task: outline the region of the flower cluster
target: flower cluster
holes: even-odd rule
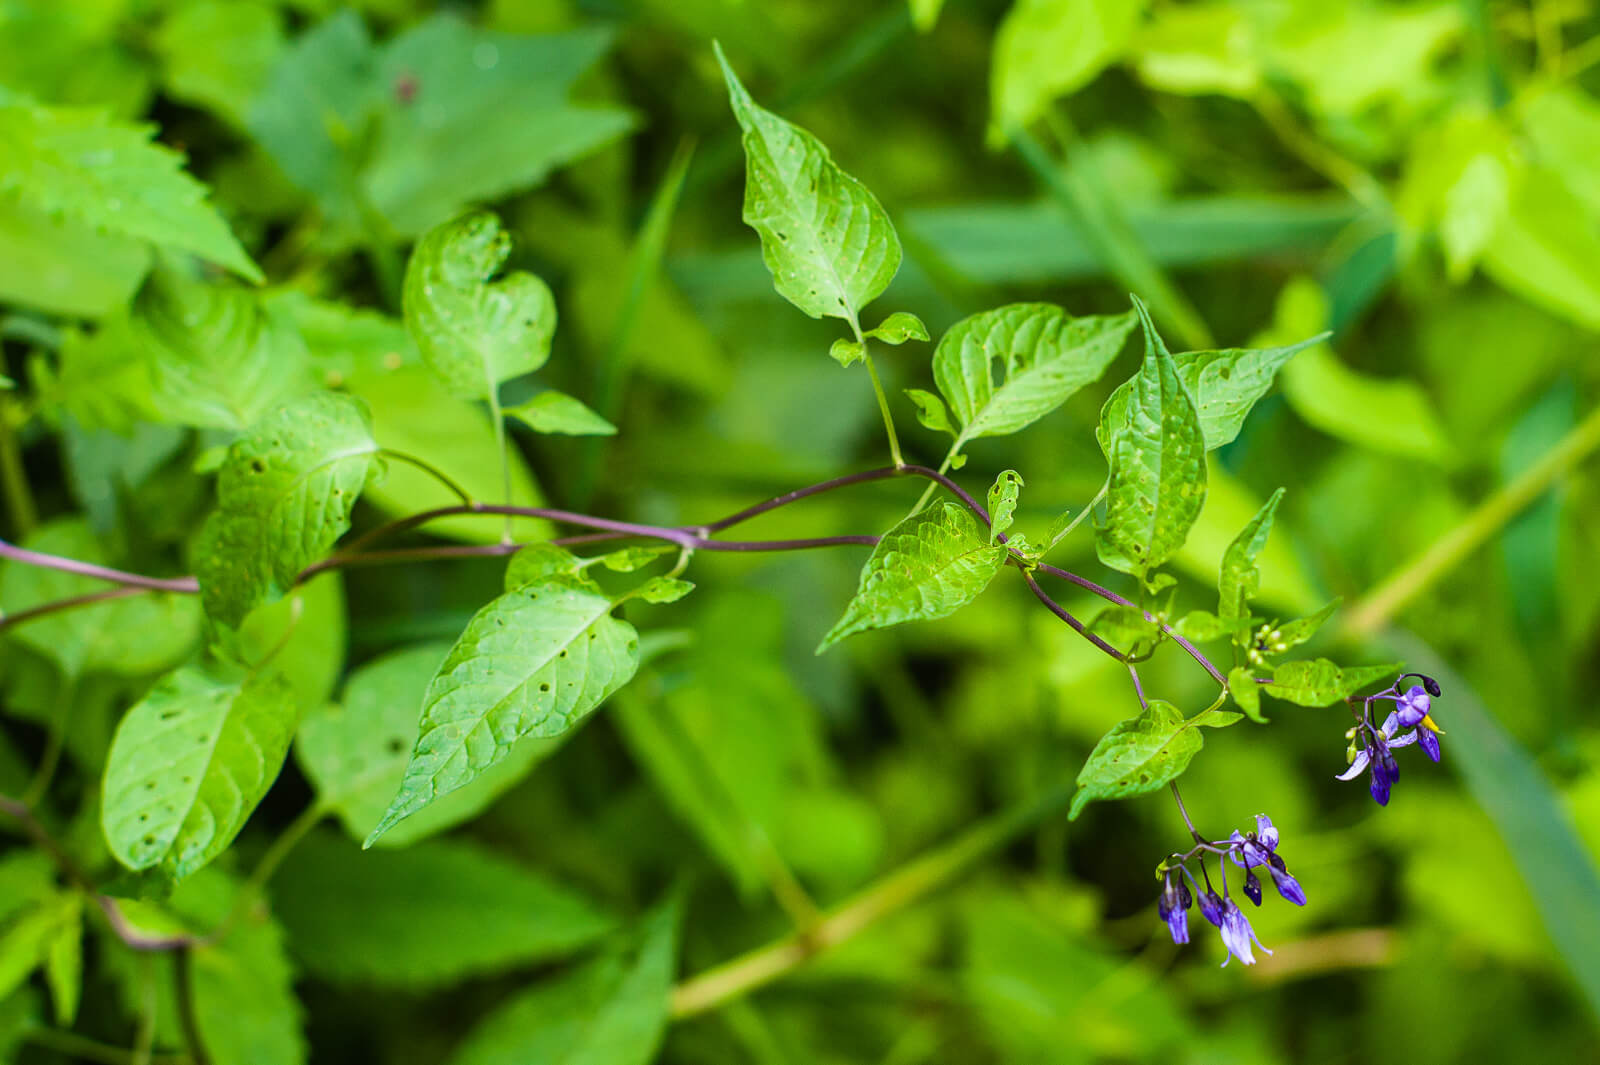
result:
[[[1245,871],[1243,891],[1253,904],[1260,907],[1264,893],[1256,870],[1263,869],[1270,875],[1279,894],[1294,905],[1306,905],[1306,896],[1299,882],[1288,872],[1284,860],[1276,853],[1281,834],[1266,814],[1259,814],[1253,831],[1245,833],[1235,830],[1228,839],[1210,842],[1198,838],[1189,853],[1171,855],[1157,871],[1164,884],[1157,910],[1176,943],[1189,943],[1188,912],[1197,897],[1201,916],[1218,929],[1229,956],[1222,964],[1236,957],[1247,966],[1255,962],[1251,943],[1272,954],[1257,938],[1245,914],[1230,897],[1227,879],[1227,860]],[[1215,854],[1222,891],[1221,896],[1214,890],[1207,866],[1207,854]],[[1189,868],[1189,861],[1198,862],[1204,890]]]
[[[1392,752],[1396,748],[1417,744],[1435,764],[1441,757],[1439,737],[1444,732],[1430,716],[1432,698],[1440,696],[1443,692],[1435,679],[1420,674],[1408,673],[1401,676],[1390,689],[1361,698],[1357,724],[1346,733],[1350,743],[1347,753],[1348,770],[1336,778],[1342,780],[1356,779],[1364,770],[1370,772],[1370,793],[1377,804],[1388,805],[1391,787],[1399,778],[1399,765]],[[1372,704],[1381,700],[1395,702],[1395,707],[1379,725],[1373,725]],[[1416,677],[1424,683],[1402,690],[1402,685],[1408,677]]]

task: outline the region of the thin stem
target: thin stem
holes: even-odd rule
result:
[[[892,461],[897,468],[905,466],[887,397],[871,355],[867,353],[864,358],[874,390],[887,435]],[[858,329],[858,339],[862,338]],[[861,343],[865,344],[864,338]]]
[[[198,580],[191,576],[172,578],[155,578],[34,551],[0,540],[0,558],[62,571],[133,587],[192,594],[199,591]]]
[[[1051,550],[1073,532],[1078,526],[1108,494],[1109,480],[1106,480],[1096,494],[1072,520],[1069,524],[1056,535],[1045,548],[1046,553]]]
[[[1600,407],[1595,409],[1539,460],[1484,501],[1456,525],[1353,606],[1346,614],[1341,634],[1356,641],[1372,636],[1405,606],[1464,561],[1526,507],[1536,500],[1556,479],[1576,467],[1600,446]]]
[[[512,502],[512,480],[509,447],[503,413],[499,398],[496,383],[490,380],[488,390],[488,403],[495,430],[496,444],[500,459],[502,475],[502,490],[504,503],[509,506]],[[502,542],[510,542],[512,538],[512,515],[507,512],[502,531]]]
[[[828,911],[808,932],[788,935],[717,966],[675,987],[671,1000],[671,1015],[675,1020],[697,1015],[739,998],[790,973],[824,951],[846,941],[883,919],[917,902],[1065,805],[1075,785],[1065,780],[1053,788],[1022,801],[975,826],[950,843],[903,866]]]
[[[1225,688],[1227,684],[1226,676],[1196,647],[1169,626],[1159,621],[1155,616],[1124,597],[1074,573],[1051,565],[1041,563],[1036,568],[1040,571],[1068,581],[1108,601],[1141,611],[1146,620],[1159,624],[1163,632],[1186,652],[1210,674],[1212,678]]]
[[[1127,661],[1126,664],[1131,676],[1132,681],[1141,709],[1148,709],[1148,702],[1144,693],[1136,665],[1133,661]]]
[[[151,1065],[159,1002],[154,959],[148,956],[142,956],[136,960],[140,989],[140,1004],[130,1061],[135,1065]]]
[[[318,800],[308,805],[275,839],[257,862],[249,877],[240,887],[229,911],[222,921],[206,938],[209,943],[221,940],[235,927],[258,897],[278,868],[302,839],[319,823],[332,812],[331,807]]]
[[[107,601],[151,593],[152,589],[136,586],[122,585],[99,591],[48,602],[12,614],[0,616],[0,631],[58,612]]]
[[[20,798],[21,806],[32,809],[47,793],[63,754],[66,734],[77,688],[77,678],[75,674],[68,674],[58,695],[56,711],[52,718],[44,749],[33,777]]]
[[[1203,842],[1203,837],[1198,833],[1190,816],[1187,811],[1178,786],[1175,780],[1168,783],[1169,787],[1178,809],[1193,839],[1197,844]]]
[[[1079,634],[1109,655],[1119,661],[1127,662],[1126,655],[1094,633],[1090,632],[1084,624],[1047,594],[1030,572],[1024,569],[1022,573],[1025,581],[1037,599],[1061,620]]]
[[[890,466],[876,468],[831,479],[772,497],[720,520],[700,527],[708,534],[717,532],[753,519],[763,514],[808,497],[856,484],[896,477],[918,472],[922,468],[913,466]]]
[[[187,1050],[192,1061],[197,1065],[208,1065],[209,1061],[199,1023],[194,992],[193,969],[193,948],[186,947],[179,950],[175,957],[176,992],[180,1024]]]
[[[381,448],[380,455],[414,466],[431,476],[455,495],[465,504],[471,504],[474,500],[468,491],[455,480],[436,466],[416,456],[395,449]],[[507,492],[507,502],[510,502],[508,485]]]
[[[14,399],[6,396],[0,403],[0,490],[11,518],[12,532],[19,539],[26,539],[37,523],[37,513],[22,461],[20,448],[13,416],[20,408]]]

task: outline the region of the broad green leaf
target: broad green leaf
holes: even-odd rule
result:
[[[230,284],[195,281],[164,268],[153,271],[134,302],[127,335],[138,356],[148,363],[154,387],[154,402],[162,420],[194,427],[245,430],[287,395],[306,390],[302,375],[307,359],[306,349],[291,321],[265,307],[256,293]]]
[[[1086,804],[1097,799],[1123,799],[1157,790],[1183,773],[1204,742],[1199,727],[1225,727],[1243,718],[1241,714],[1212,710],[1186,720],[1176,706],[1154,699],[1141,715],[1118,724],[1099,741],[1080,772],[1068,817],[1074,820]]]
[[[920,424],[929,429],[938,432],[945,432],[957,437],[957,431],[951,424],[948,413],[943,401],[939,396],[921,389],[906,389],[905,393],[917,407],[917,417]]]
[[[1185,352],[1173,356],[1180,376],[1194,400],[1208,452],[1234,441],[1251,408],[1268,391],[1277,372],[1293,355],[1323,341],[1329,334],[1322,335],[1284,347]]]
[[[430,681],[451,649],[447,643],[430,643],[393,651],[362,666],[351,675],[339,705],[322,705],[304,715],[294,746],[296,759],[321,801],[333,811],[352,840],[363,841],[384,814],[402,783],[418,733],[419,708]],[[496,798],[524,778],[534,765],[553,751],[560,741],[528,738],[474,780],[390,829],[375,845],[381,848],[404,846],[475,817]]]
[[[522,404],[504,409],[505,414],[516,418],[537,432],[573,435],[615,435],[617,428],[576,398],[554,390],[547,390],[537,394]]]
[[[356,843],[318,832],[299,844],[275,876],[272,887],[273,910],[286,929],[293,954],[314,976],[337,983],[416,989],[446,985],[473,976],[574,954],[611,929],[613,922],[580,895],[481,846],[464,841],[435,840],[402,850],[364,854]]]
[[[1398,673],[1402,666],[1396,663],[1342,669],[1326,657],[1313,660],[1300,660],[1278,663],[1271,682],[1263,686],[1268,694],[1304,706],[1325,706],[1332,705],[1361,690]]]
[[[732,109],[742,129],[747,175],[742,219],[760,234],[764,258],[778,293],[814,319],[829,315],[855,323],[862,308],[883,292],[898,270],[902,257],[901,244],[885,211],[867,188],[833,163],[826,148],[810,133],[761,108],[751,99],[717,44],[716,53],[728,87]]]
[[[24,911],[0,932],[0,999],[7,997],[19,987],[35,969],[47,964],[53,945],[66,926],[79,920],[80,902],[78,896],[68,893],[52,893]]]
[[[1580,199],[1557,174],[1546,168],[1532,168],[1526,175],[1502,223],[1485,249],[1481,267],[1499,284],[1525,300],[1591,330],[1600,330],[1600,280],[1593,266],[1600,256],[1600,234]]]
[[[632,625],[611,616],[612,601],[581,578],[554,578],[517,587],[492,601],[475,615],[433,678],[423,701],[419,734],[398,793],[364,844],[370,846],[395,824],[469,782],[505,757],[523,737],[555,738],[571,728],[632,677],[638,665],[638,637]]]
[[[503,582],[503,590],[509,592],[521,587],[550,577],[574,575],[580,573],[585,567],[585,561],[563,548],[547,541],[538,541],[520,547],[508,563]]]
[[[132,870],[157,868],[171,880],[182,880],[211,861],[230,844],[276,776],[287,753],[298,716],[288,684],[278,673],[260,672],[240,683],[220,680],[195,667],[185,667],[164,677],[126,714],[116,732],[105,773],[101,817],[105,838],[117,860]]]
[[[161,247],[194,253],[259,283],[263,276],[212,205],[206,202],[206,189],[182,170],[183,156],[150,141],[155,127],[116,121],[95,110],[45,107],[0,94],[0,154],[8,160],[0,176],[0,195],[53,218],[69,219],[105,233],[137,239]]]
[[[864,336],[880,340],[895,347],[913,339],[925,342],[929,341],[930,337],[926,327],[918,317],[907,312],[893,312],[877,326],[865,332]]]
[[[1396,4],[1352,3],[1334,5],[1298,4],[1284,10],[1288,17],[1270,20],[1271,36],[1266,44],[1274,74],[1295,82],[1304,93],[1309,110],[1317,116],[1351,117],[1386,100],[1406,100],[1428,84],[1435,60],[1463,33],[1464,9],[1453,3]]]
[[[1251,12],[1232,2],[1204,2],[1179,6],[1160,6],[1137,36],[1133,47],[1139,76],[1147,85],[1165,92],[1195,95],[1213,93],[1248,98],[1260,87],[1264,73],[1260,49]]]
[[[384,448],[422,457],[446,473],[475,500],[501,500],[504,490],[493,423],[482,406],[442,392],[432,372],[420,365],[403,365],[391,371],[361,373],[349,380],[349,391],[370,405],[374,436]],[[405,462],[391,462],[382,481],[369,486],[362,499],[392,517],[402,517],[432,508],[460,504],[455,493],[427,473]],[[501,519],[463,514],[427,523],[427,533],[471,543],[498,543],[505,526]],[[509,449],[512,505],[536,507],[546,504],[532,471],[518,449]],[[517,540],[538,540],[555,535],[543,520],[516,518],[512,531]]]
[[[1081,388],[1098,380],[1119,352],[1135,323],[1134,314],[1074,318],[1058,306],[1044,303],[1018,303],[970,316],[951,327],[939,342],[934,355],[934,377],[960,428],[959,441],[1015,432],[1057,408]]]
[[[1020,490],[1024,483],[1020,475],[1014,470],[1006,470],[998,475],[987,496],[988,508],[991,520],[990,537],[991,544],[997,542],[997,538],[1008,530],[1012,524]]]
[[[1284,367],[1282,381],[1284,395],[1297,414],[1313,427],[1357,445],[1405,457],[1441,462],[1448,460],[1452,450],[1427,395],[1412,381],[1377,378],[1348,369],[1325,344],[1316,344]],[[1302,335],[1318,328],[1327,320],[1328,302],[1315,281],[1299,277],[1288,284],[1280,294],[1271,335]]]
[[[286,595],[303,569],[324,557],[349,526],[350,513],[363,487],[380,469],[368,414],[361,401],[335,393],[315,393],[277,408],[232,445],[218,480],[218,507],[204,526],[196,553],[196,567],[208,616],[235,628],[252,609]]]
[[[275,6],[250,0],[203,0],[172,10],[157,29],[152,43],[162,62],[162,78],[168,92],[175,98],[205,106],[235,125],[244,127],[252,103],[265,84],[285,45],[282,16]]]
[[[492,281],[510,253],[511,239],[494,214],[481,210],[437,226],[419,240],[406,267],[403,302],[405,322],[425,361],[456,395],[466,398],[491,398],[502,381],[538,369],[547,360],[556,325],[556,306],[547,284],[533,275],[519,270]]]
[[[669,996],[676,965],[679,905],[674,902],[657,907],[643,917],[630,944],[544,981],[504,1002],[471,1032],[450,1060],[454,1065],[647,1065],[653,1060],[668,1023]]]
[[[142,281],[152,257],[147,244],[127,237],[102,233],[89,225],[56,218],[43,211],[0,197],[0,298],[9,303],[70,317],[100,317],[126,305]]]
[[[1554,85],[1530,95],[1525,104],[1521,102],[1522,128],[1535,147],[1541,164],[1560,177],[1570,192],[1586,206],[1592,217],[1600,217],[1600,101],[1571,83]]]
[[[1009,128],[1024,127],[1042,115],[1056,98],[1081,88],[1124,53],[1144,10],[1143,0],[1016,0],[995,34],[990,83],[991,113],[991,143],[1003,143]]]
[[[1260,711],[1260,685],[1251,670],[1243,666],[1237,666],[1230,670],[1228,677],[1229,693],[1236,705],[1253,721],[1265,724],[1267,720]]]
[[[1225,620],[1207,611],[1195,610],[1189,612],[1173,624],[1174,631],[1193,642],[1205,642],[1248,629],[1249,618],[1240,618]]]
[[[67,897],[61,920],[47,945],[44,963],[47,984],[50,990],[56,1022],[69,1030],[75,1022],[83,987],[83,946],[82,895],[74,894]]]
[[[297,707],[320,707],[331,695],[345,669],[348,641],[347,624],[347,604],[342,573],[336,571],[320,575],[276,602],[252,610],[235,633],[216,629],[214,649],[244,666],[270,659],[274,667],[287,679],[294,692]]]
[[[1224,554],[1218,576],[1219,598],[1218,617],[1228,621],[1250,618],[1249,603],[1259,589],[1260,571],[1255,561],[1265,546],[1279,505],[1286,490],[1280,486],[1269,499],[1229,545]]]
[[[1461,108],[1421,132],[1412,145],[1396,200],[1398,215],[1415,231],[1437,233],[1452,282],[1466,281],[1482,252],[1505,218],[1521,167],[1514,139],[1503,123],[1485,108]]]
[[[829,355],[843,367],[848,367],[856,362],[865,360],[867,353],[866,343],[845,338],[840,338],[833,341],[829,350]]]
[[[199,642],[202,620],[193,596],[153,592],[40,617],[5,635],[52,660],[68,678],[99,671],[134,676],[159,672],[179,663]],[[0,565],[0,609],[10,615],[46,603],[106,590],[108,583],[49,568],[9,562]],[[81,518],[62,518],[39,527],[21,546],[28,549],[96,564],[109,562],[98,540]]]
[[[842,616],[817,647],[818,654],[851,634],[915,620],[932,620],[948,616],[976,598],[1005,564],[1006,546],[990,543],[967,508],[945,500],[904,519],[881,538],[862,570],[858,589]]]
[[[1203,429],[1191,394],[1141,302],[1136,303],[1145,329],[1146,353],[1140,369],[1130,382],[1131,388],[1115,392],[1105,404],[1096,434],[1110,467],[1105,522],[1096,528],[1096,546],[1100,561],[1113,568],[1142,577],[1180,550],[1204,503],[1207,474]]]

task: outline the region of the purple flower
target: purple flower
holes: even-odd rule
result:
[[[1273,952],[1260,943],[1244,913],[1230,899],[1223,902],[1224,909],[1220,926],[1222,940],[1230,955],[1222,964],[1224,968],[1233,957],[1237,957],[1243,964],[1250,965],[1255,963],[1251,948],[1252,941],[1269,955]]]
[[[1192,902],[1192,897],[1183,882],[1168,871],[1165,880],[1164,890],[1158,900],[1158,911],[1161,918],[1168,926],[1171,936],[1176,944],[1185,944],[1189,942],[1187,922],[1187,910]]]
[[[1205,895],[1199,901],[1199,908],[1202,916],[1210,923],[1219,928],[1223,927],[1225,909],[1226,903],[1213,890],[1208,888]]]
[[[1263,895],[1261,884],[1255,873],[1251,871],[1246,874],[1243,886],[1244,893],[1258,908],[1261,904]]]
[[[1302,906],[1306,905],[1307,899],[1303,889],[1297,880],[1282,867],[1281,860],[1275,860],[1269,868],[1276,888],[1284,899],[1296,905]]]
[[[1429,713],[1431,702],[1428,692],[1421,685],[1414,685],[1398,697],[1396,716],[1401,727],[1410,728],[1420,723]]]

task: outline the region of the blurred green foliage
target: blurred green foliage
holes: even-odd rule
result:
[[[128,951],[91,898],[0,816],[0,1062],[176,1061],[199,1041],[217,1065],[456,1062],[1046,1065],[1081,1062],[1587,1061],[1600,1057],[1600,579],[1600,484],[1588,459],[1600,442],[1600,12],[1586,0],[876,0],[504,0],[439,6],[408,0],[11,0],[0,7],[0,479],[8,542],[142,574],[208,573],[201,527],[242,451],[222,452],[281,397],[328,388],[363,401],[361,436],[432,462],[472,496],[684,526],[887,458],[866,375],[823,357],[844,330],[783,303],[742,216],[740,120],[731,110],[713,38],[756,102],[815,135],[899,234],[892,265],[841,292],[916,315],[932,335],[1000,303],[1049,300],[1077,315],[1123,315],[1135,290],[1173,349],[1290,345],[1330,329],[1332,338],[1294,355],[1234,438],[1206,442],[1206,504],[1174,560],[1177,613],[1209,608],[1229,544],[1281,485],[1287,488],[1260,553],[1258,613],[1291,619],[1345,601],[1307,650],[1352,663],[1402,659],[1445,682],[1443,771],[1413,760],[1387,809],[1342,784],[1344,712],[1261,698],[1269,723],[1211,732],[1184,779],[1190,813],[1215,838],[1269,810],[1311,904],[1250,912],[1273,957],[1224,971],[1208,930],[1179,955],[1156,917],[1152,869],[1186,834],[1162,795],[1089,805],[1068,828],[1064,800],[1097,739],[1137,711],[1126,673],[1003,577],[955,616],[854,635],[822,658],[812,653],[852,597],[865,549],[695,557],[689,598],[628,603],[638,674],[579,729],[521,741],[489,770],[361,851],[406,773],[424,689],[450,644],[502,589],[503,560],[461,556],[324,575],[249,616],[230,650],[283,671],[301,713],[292,757],[231,849],[163,900],[137,901],[150,883],[110,879],[142,833],[103,838],[100,786],[119,721],[162,710],[153,682],[212,639],[193,596],[126,598],[22,624],[0,636],[0,794],[28,798],[44,831],[115,896],[136,935],[224,934],[178,955]],[[1138,360],[1125,350],[1107,376],[1016,436],[963,439],[957,476],[977,495],[1004,470],[1024,477],[1008,534],[1043,546],[1105,481],[1098,412]],[[480,329],[473,350],[417,346],[400,318],[410,244],[466,208],[487,204],[506,222],[510,274],[428,292],[426,312]],[[763,515],[751,538],[880,534],[902,520],[922,487],[891,479]],[[429,473],[391,460],[353,508],[328,515],[314,548],[456,498]],[[930,385],[931,347],[873,345],[908,461],[938,465],[949,443],[901,391]],[[0,569],[6,615],[105,585],[9,560]],[[1141,669],[1146,688],[1195,715],[1216,689],[1170,645]],[[494,545],[501,519],[459,514],[411,535],[410,547]],[[487,364],[514,378],[502,392],[442,391],[427,370]],[[553,299],[554,338],[497,315]],[[1051,561],[1094,569],[1094,537],[1080,529]],[[547,522],[515,518],[517,540],[551,535]],[[1064,606],[1092,619],[1100,601],[1068,593]],[[202,850],[216,825],[173,827]]]

